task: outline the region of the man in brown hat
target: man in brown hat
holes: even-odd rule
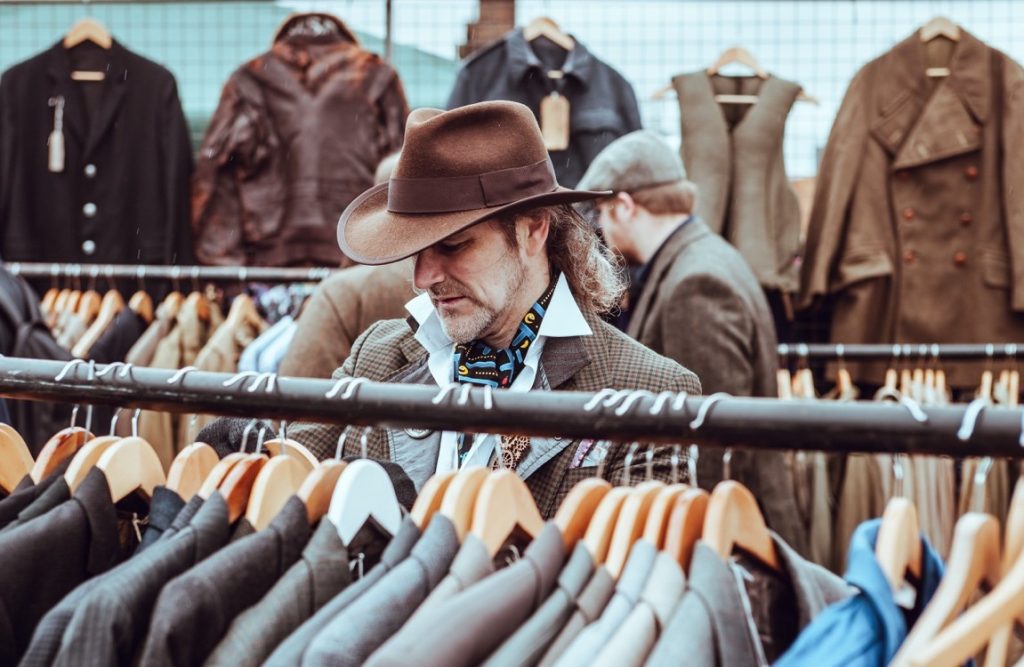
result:
[[[374,381],[428,384],[468,383],[520,391],[553,389],[595,392],[607,388],[701,392],[696,375],[621,334],[598,316],[617,305],[623,286],[590,227],[569,204],[609,194],[565,189],[558,185],[537,124],[529,108],[513,102],[485,102],[445,112],[428,109],[415,110],[408,119],[404,147],[390,182],[373,187],[350,204],[341,217],[337,234],[342,251],[359,264],[386,264],[414,256],[414,286],[420,294],[406,305],[410,319],[378,321],[354,343],[351,354],[335,377],[364,377]],[[597,448],[593,441],[493,436],[473,438],[459,434],[374,429],[369,432],[369,456],[398,462],[419,488],[432,474],[471,465],[489,465],[499,456],[527,482],[544,516],[552,516],[564,494],[579,480],[596,473],[598,462],[607,450],[606,475],[616,482],[622,474],[626,447]],[[320,457],[333,456],[342,428],[322,425],[294,427],[289,431]],[[358,453],[360,437],[346,437],[346,453]],[[643,479],[645,463],[638,460],[631,479]]]

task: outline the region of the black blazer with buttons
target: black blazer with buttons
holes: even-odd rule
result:
[[[126,49],[115,41],[107,52],[87,42],[69,51],[59,44],[5,71],[0,79],[0,253],[6,261],[50,261],[71,262],[185,264],[192,262],[189,204],[189,184],[192,166],[191,144],[174,77],[168,70]],[[55,124],[55,110],[50,101],[63,97],[64,166],[61,172],[49,171],[47,142]],[[75,82],[69,74],[76,69],[107,70],[103,82]]]

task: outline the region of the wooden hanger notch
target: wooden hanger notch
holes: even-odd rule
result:
[[[575,45],[574,39],[562,30],[555,21],[547,17],[542,17],[533,18],[523,29],[523,37],[527,42],[531,42],[541,37],[545,37],[565,50],[570,51],[574,49]]]
[[[737,546],[778,572],[780,568],[777,554],[765,521],[755,498],[747,488],[732,480],[727,480],[717,484],[709,498],[703,527],[702,540],[724,559],[728,559]]]

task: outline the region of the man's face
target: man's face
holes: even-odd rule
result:
[[[414,281],[415,287],[428,293],[448,337],[455,343],[464,343],[482,338],[495,333],[494,329],[502,324],[526,278],[525,263],[517,248],[511,248],[499,221],[489,219],[447,238],[416,254]]]
[[[629,261],[632,244],[629,232],[629,221],[623,218],[625,208],[618,197],[612,197],[601,200],[596,206],[601,232],[605,242],[609,248]]]

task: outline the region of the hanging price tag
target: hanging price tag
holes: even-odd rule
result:
[[[63,118],[65,101],[63,96],[57,96],[49,100],[49,106],[54,107],[54,115],[53,128],[47,140],[48,150],[48,170],[55,173],[63,172],[65,163],[65,151],[63,129]]]
[[[540,111],[540,125],[546,149],[550,151],[566,150],[569,144],[569,129],[570,107],[568,99],[557,92],[553,92],[541,100]]]

